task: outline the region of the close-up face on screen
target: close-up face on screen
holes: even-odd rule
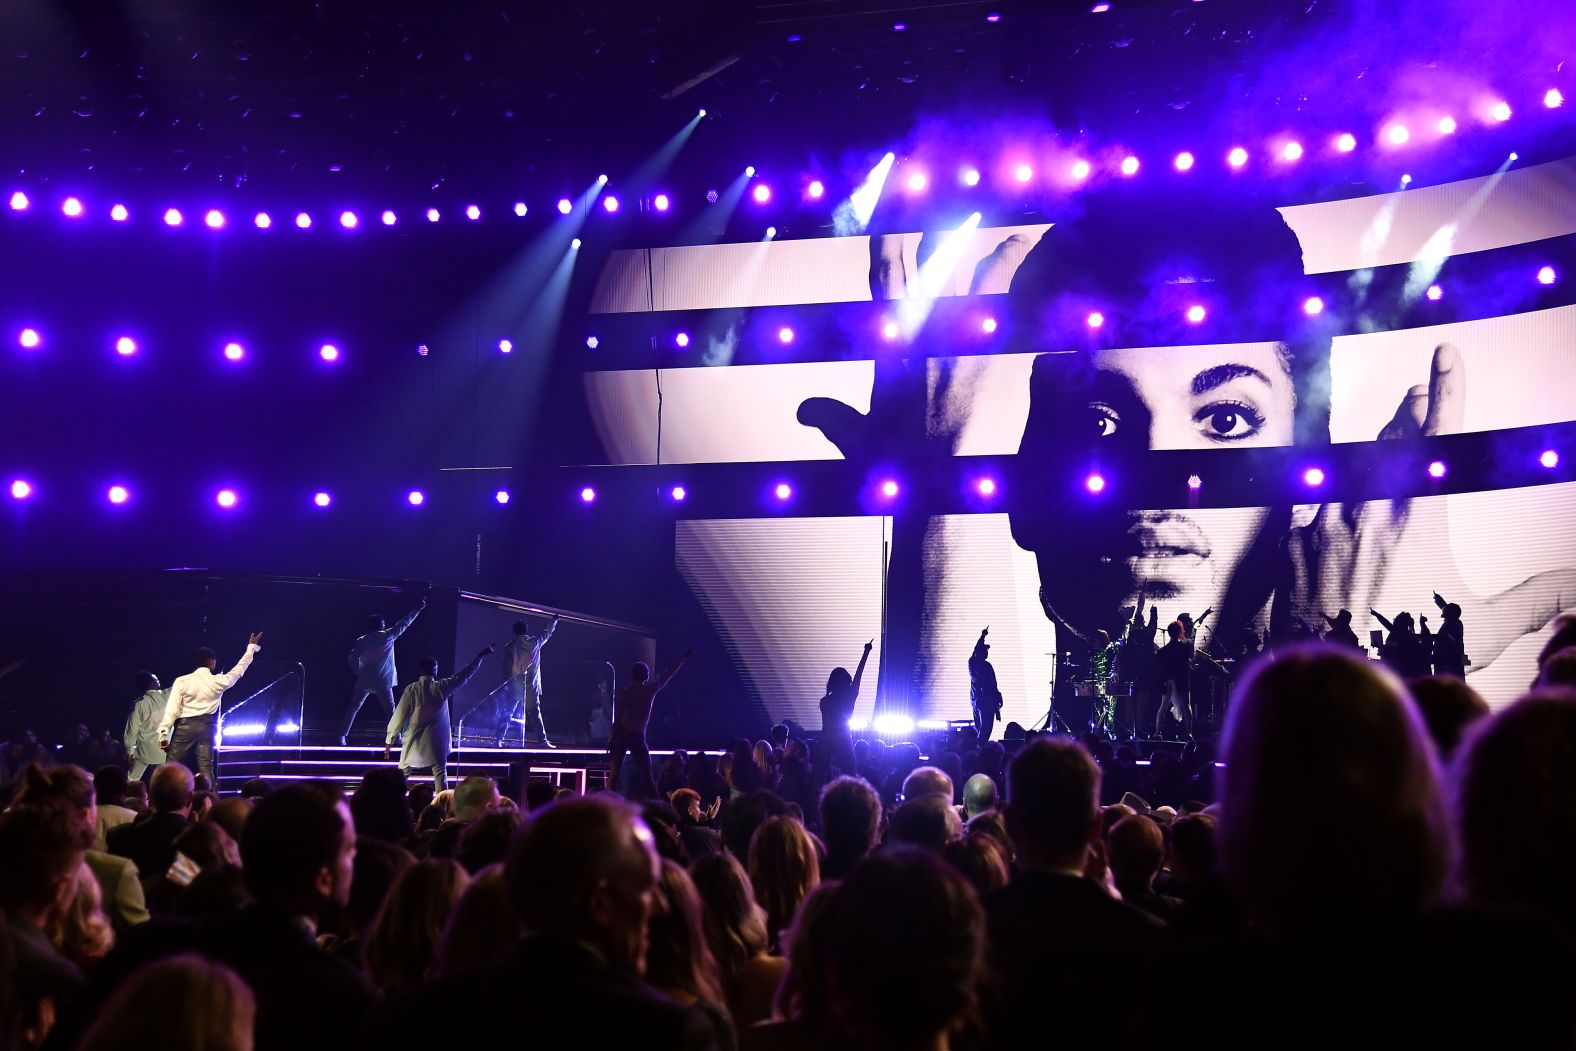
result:
[[[1576,307],[1522,310],[1509,294],[1502,312],[1396,325],[1394,306],[1439,302],[1450,282],[1437,249],[1490,254],[1570,232],[1571,163],[1559,162],[1499,177],[1328,203],[1212,207],[1170,222],[1171,202],[1076,210],[1066,223],[933,234],[919,231],[783,244],[697,246],[613,253],[593,300],[593,316],[682,309],[690,324],[714,316],[707,364],[585,372],[582,383],[600,463],[636,465],[661,464],[779,463],[786,478],[799,461],[868,459],[899,433],[950,457],[1014,457],[1019,491],[973,514],[934,514],[919,526],[879,514],[785,520],[769,514],[677,523],[676,569],[753,695],[743,700],[771,717],[815,721],[816,685],[865,637],[894,648],[882,675],[911,683],[909,709],[920,719],[967,717],[969,648],[986,625],[1010,720],[1041,715],[1059,659],[1104,630],[1116,638],[1138,604],[1157,607],[1160,623],[1207,612],[1196,642],[1225,656],[1260,644],[1279,622],[1322,628],[1344,608],[1364,643],[1382,616],[1435,614],[1434,593],[1464,607],[1470,682],[1495,705],[1523,690],[1542,629],[1565,602],[1561,569],[1576,566],[1576,541],[1560,526],[1576,495],[1558,484],[1346,506],[1299,501],[1264,507],[1138,507],[1022,489],[1086,464],[1115,478],[1149,451],[1197,451],[1202,487],[1214,449],[1321,445],[1512,429],[1576,419],[1576,387],[1562,358],[1576,336]],[[792,308],[810,304],[832,319],[773,347]],[[1137,232],[1150,233],[1143,244],[1090,262],[1083,250]],[[1376,267],[1402,270],[1386,307],[1368,293]],[[1261,315],[1216,340],[1210,322],[1231,310]],[[1169,312],[1180,322],[1163,334],[1133,321]],[[894,617],[916,623],[906,644],[887,631]],[[1316,277],[1326,291],[1314,306],[1302,282]],[[628,294],[632,271],[649,279],[640,296]],[[877,705],[867,689],[859,714]]]

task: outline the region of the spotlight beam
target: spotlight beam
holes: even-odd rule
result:
[[[833,215],[834,231],[837,236],[849,236],[863,233],[867,228],[895,161],[895,153],[889,152],[884,155],[867,176],[863,183],[853,191],[848,199],[838,205]]]
[[[941,234],[939,247],[919,266],[917,288],[911,288],[898,307],[899,318],[906,339],[911,341],[923,326],[934,306],[934,302],[957,267],[973,233],[981,222],[981,213],[973,212],[957,229]]]

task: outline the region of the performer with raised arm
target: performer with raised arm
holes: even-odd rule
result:
[[[873,647],[873,639],[866,643],[854,675],[850,676],[844,667],[836,667],[829,675],[825,694],[818,704],[822,717],[821,738],[823,746],[818,750],[817,765],[836,765],[842,772],[850,774],[855,770],[852,739],[849,723],[853,715],[864,672]]]
[[[980,634],[968,661],[970,680],[970,697],[974,723],[980,745],[990,740],[993,727],[1003,708],[1003,698],[998,686],[995,670],[988,660],[989,646],[986,640],[989,630],[988,625]]]
[[[166,754],[160,743],[158,728],[168,701],[169,691],[162,688],[156,675],[147,671],[139,671],[133,681],[140,694],[129,716],[124,730],[123,741],[132,764],[128,777],[134,781],[140,780],[148,769],[157,767],[166,761]]]
[[[539,634],[531,635],[525,621],[514,622],[512,639],[505,645],[503,653],[504,671],[511,700],[511,706],[498,734],[497,745],[503,747],[512,723],[523,708],[522,744],[529,742],[553,747],[546,736],[540,707],[541,697],[541,651],[558,627],[561,618],[556,614]]]
[[[649,666],[642,662],[635,663],[631,670],[631,681],[618,692],[609,751],[610,760],[608,787],[616,792],[626,752],[630,757],[641,780],[633,798],[642,799],[653,797],[657,791],[651,768],[647,731],[655,697],[694,654],[692,650],[684,653],[669,669],[654,677]]]
[[[1191,679],[1194,642],[1187,636],[1185,628],[1180,619],[1167,626],[1169,641],[1159,651],[1156,660],[1161,691],[1161,703],[1156,714],[1155,735],[1161,737],[1165,715],[1168,710],[1182,723],[1183,733],[1191,737],[1193,728],[1193,713],[1191,695]]]
[[[195,749],[199,772],[206,774],[214,791],[218,789],[216,762],[216,732],[222,695],[240,680],[259,651],[262,632],[254,632],[250,636],[245,652],[234,667],[224,675],[215,675],[216,653],[205,646],[198,651],[196,669],[177,678],[171,685],[163,716],[157,728],[158,740],[168,762],[181,762]]]
[[[356,640],[349,654],[349,666],[355,677],[351,702],[341,722],[338,738],[339,745],[345,745],[358,713],[368,696],[376,696],[391,716],[395,705],[393,691],[397,679],[393,644],[414,622],[427,605],[424,598],[418,606],[389,629],[381,615],[370,617],[368,632]]]
[[[1342,608],[1333,619],[1327,614],[1321,614],[1330,626],[1329,630],[1323,636],[1325,640],[1337,645],[1359,650],[1365,649],[1351,626],[1353,618],[1352,611]]]
[[[389,722],[385,741],[384,758],[388,758],[395,739],[403,741],[398,767],[406,775],[413,769],[432,771],[435,792],[447,789],[446,765],[452,737],[449,698],[475,674],[484,659],[495,651],[490,644],[454,676],[437,679],[438,663],[434,658],[423,658],[419,665],[419,678],[405,688]]]
[[[1397,614],[1393,622],[1374,610],[1369,611],[1388,633],[1379,651],[1379,658],[1402,680],[1425,677],[1431,673],[1431,664],[1426,642],[1415,632],[1412,614],[1406,610]]]
[[[1432,640],[1432,659],[1434,675],[1465,678],[1467,661],[1464,643],[1464,630],[1461,607],[1456,603],[1448,602],[1435,591],[1433,600],[1443,615],[1443,622]],[[1422,618],[1424,624],[1426,629],[1426,618]]]

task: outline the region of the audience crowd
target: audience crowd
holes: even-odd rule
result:
[[[0,793],[0,1047],[262,1051],[483,1045],[506,1039],[604,1041],[650,1048],[981,1049],[1031,1046],[1576,1047],[1576,894],[1576,620],[1560,622],[1530,693],[1496,713],[1461,682],[1402,681],[1348,651],[1314,643],[1264,659],[1239,682],[1218,744],[1194,743],[1180,759],[1046,734],[923,757],[915,746],[856,741],[851,769],[837,769],[788,726],[716,754],[676,752],[661,765],[653,798],[574,794],[531,780],[517,802],[480,776],[438,793],[390,768],[371,771],[348,797],[331,782],[254,783],[224,798],[178,763],[155,768],[143,794],[114,759],[87,770],[59,753],[21,756]]]

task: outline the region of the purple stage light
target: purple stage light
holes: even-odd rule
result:
[[[1432,479],[1441,479],[1445,477],[1447,473],[1447,469],[1446,464],[1442,461],[1436,460],[1429,463],[1427,468],[1427,472]]]
[[[1021,183],[1026,183],[1032,179],[1033,175],[1033,170],[1031,166],[1027,164],[1018,164],[1014,170],[1014,176],[1017,181]]]
[[[1193,324],[1198,324],[1203,322],[1207,315],[1206,309],[1201,304],[1195,304],[1188,307],[1185,316],[1188,321]]]
[[[1550,88],[1543,97],[1543,103],[1546,108],[1553,109],[1561,107],[1564,102],[1564,97],[1560,90],[1556,88]]]
[[[792,497],[793,493],[792,487],[787,482],[778,482],[773,491],[776,498],[780,501],[786,501]]]
[[[508,354],[512,352],[513,348],[513,344],[511,340],[504,338],[497,341],[497,349],[504,354]]]
[[[1303,476],[1304,484],[1310,487],[1318,487],[1324,484],[1326,477],[1326,473],[1322,468],[1316,467],[1310,467],[1304,471]]]
[[[473,203],[467,206],[465,213],[468,220],[473,221],[479,220],[481,216],[481,211],[478,205]]]
[[[672,487],[669,494],[671,499],[676,502],[683,502],[687,496],[687,490],[681,485],[677,485]]]
[[[1091,13],[1105,13],[1111,11],[1111,4],[1107,2],[1100,2],[1093,5],[1091,9]]]
[[[1285,144],[1281,151],[1281,155],[1284,160],[1290,162],[1294,162],[1300,159],[1303,155],[1304,151],[1302,145],[1298,142],[1292,141]]]
[[[116,222],[125,222],[129,217],[129,212],[125,205],[121,203],[115,203],[110,210],[110,218]]]
[[[1071,178],[1076,181],[1082,181],[1088,178],[1092,171],[1092,167],[1088,161],[1083,159],[1079,159],[1072,164],[1069,171]]]
[[[1234,168],[1242,168],[1247,162],[1248,158],[1248,154],[1245,148],[1238,146],[1230,150],[1227,157],[1228,164]]]
[[[1187,480],[1187,486],[1190,490],[1194,491],[1201,490],[1203,483],[1202,477],[1197,474],[1191,474]]]
[[[123,485],[116,484],[109,487],[106,494],[108,501],[113,505],[120,506],[128,502],[130,498],[130,491]]]
[[[1550,265],[1546,265],[1537,270],[1536,279],[1539,284],[1546,285],[1553,285],[1557,279],[1557,274],[1554,268]]]
[[[1339,135],[1335,141],[1335,146],[1338,152],[1345,153],[1349,153],[1355,150],[1358,142],[1352,133],[1347,132]]]
[[[608,195],[602,198],[602,205],[605,211],[611,214],[615,213],[619,210],[620,203],[617,197],[612,195]]]
[[[600,343],[599,338],[593,334],[587,336],[585,342],[586,347],[593,350],[597,349]]]
[[[508,490],[500,489],[495,492],[494,497],[495,502],[501,506],[509,504],[511,496]]]
[[[1410,138],[1410,130],[1404,125],[1397,124],[1389,127],[1386,132],[1387,141],[1394,146],[1398,146],[1406,144]]]
[[[1454,133],[1457,129],[1457,121],[1451,116],[1446,115],[1440,118],[1436,126],[1440,134],[1448,135]]]
[[[769,201],[771,197],[771,192],[770,187],[763,183],[756,185],[752,191],[752,197],[755,202],[759,204],[763,204]]]
[[[998,13],[993,12],[986,15],[986,22],[994,24],[1000,22],[1002,16]]]
[[[513,211],[516,216],[523,218],[527,216],[528,212],[528,207],[524,201],[516,201],[513,206]]]
[[[988,497],[994,495],[997,490],[997,482],[992,478],[987,476],[979,479],[976,483],[976,490],[982,496]]]
[[[981,173],[975,168],[970,167],[963,170],[961,174],[961,180],[965,186],[972,187],[976,186],[980,183],[981,177]]]
[[[765,232],[765,238],[769,240],[775,238],[778,232],[776,226],[768,226]]]
[[[780,343],[785,344],[791,344],[795,338],[795,331],[790,327],[784,326],[779,328],[777,335]]]
[[[270,228],[272,224],[271,216],[265,212],[258,212],[254,218],[254,225],[259,229],[265,230]]]
[[[313,497],[313,504],[320,509],[327,508],[332,504],[332,496],[327,491],[317,491]]]
[[[807,187],[806,191],[808,198],[819,200],[825,195],[825,185],[821,180],[815,179],[810,182]]]
[[[671,203],[669,196],[664,193],[659,193],[653,199],[653,207],[660,212],[665,212],[670,209]]]
[[[339,222],[342,227],[347,230],[355,229],[359,224],[359,217],[352,211],[346,210],[341,213],[339,217]]]
[[[1558,466],[1560,459],[1558,452],[1552,449],[1547,449],[1542,452],[1539,458],[1539,462],[1542,467],[1552,470]]]
[[[928,186],[928,177],[923,171],[917,171],[910,174],[907,180],[907,188],[909,192],[916,193],[923,192]]]
[[[1092,494],[1098,494],[1104,491],[1106,487],[1106,481],[1099,473],[1091,474],[1085,479],[1085,488]]]
[[[425,213],[425,217],[429,223],[436,223],[440,221],[441,215],[439,211],[436,207],[429,207]]]
[[[582,502],[588,504],[592,503],[596,500],[597,496],[596,490],[589,486],[581,488],[579,496]]]
[[[340,356],[340,352],[336,345],[330,344],[323,344],[319,350],[319,356],[324,362],[331,363],[337,362]]]
[[[299,212],[294,219],[297,229],[306,230],[310,228],[312,224],[312,220],[310,214],[303,212]]]
[[[380,216],[382,224],[386,226],[394,226],[397,222],[397,216],[395,212],[391,210],[384,210]]]
[[[895,320],[888,320],[882,325],[881,332],[884,339],[889,340],[895,340],[900,335],[900,328],[898,324]]]
[[[410,505],[417,508],[425,503],[425,495],[423,491],[419,490],[410,490],[407,495],[407,500]]]
[[[14,211],[26,211],[30,205],[30,200],[25,192],[19,190],[13,192],[9,200],[9,206]]]
[[[1132,155],[1127,155],[1122,161],[1120,165],[1120,171],[1125,176],[1131,176],[1137,173],[1140,165],[1137,157]]]
[[[40,333],[35,329],[30,327],[26,327],[21,330],[19,334],[18,341],[21,347],[25,349],[35,349],[39,347],[42,341]]]
[[[893,32],[901,32],[906,31],[907,27],[905,23],[899,22],[893,24]]]
[[[1427,299],[1431,301],[1438,301],[1443,298],[1444,291],[1440,285],[1436,284],[1432,284],[1428,288],[1425,293]]]
[[[10,493],[13,499],[20,500],[28,499],[32,495],[33,489],[32,485],[27,481],[23,479],[14,479],[10,486]]]
[[[1186,172],[1190,170],[1194,167],[1196,160],[1193,154],[1188,151],[1184,151],[1177,154],[1173,163],[1176,170],[1180,172]]]
[[[84,210],[81,201],[75,197],[67,197],[62,203],[62,213],[69,218],[78,218],[82,216]]]
[[[898,484],[895,480],[889,479],[883,482],[880,487],[880,491],[883,496],[889,499],[894,498],[898,495],[900,488]]]
[[[597,177],[596,182],[598,186],[608,184],[609,178],[604,172]]]
[[[222,212],[216,209],[209,209],[204,216],[204,224],[210,229],[216,230],[221,229],[225,226],[225,217]]]
[[[1317,296],[1310,296],[1303,302],[1303,310],[1306,315],[1311,316],[1315,316],[1321,313],[1324,309],[1325,304],[1321,297]]]
[[[578,250],[582,245],[582,240],[578,237],[572,239],[570,245],[571,249]]]
[[[1086,323],[1089,328],[1094,329],[1099,329],[1105,324],[1105,316],[1100,311],[1093,311],[1088,314],[1086,318]]]
[[[430,349],[428,345],[424,343],[418,345],[416,349],[418,356],[425,357],[429,355]]]
[[[241,344],[237,342],[229,342],[223,348],[222,354],[229,362],[239,362],[245,357],[245,351]]]
[[[135,354],[137,347],[135,340],[129,336],[120,336],[115,343],[115,349],[117,353],[122,356],[129,356]]]
[[[176,227],[182,225],[184,217],[178,209],[172,207],[166,210],[163,216],[163,220],[167,226]]]
[[[557,209],[560,214],[565,215],[569,215],[573,209],[573,204],[568,198],[561,198],[557,203]]]
[[[215,496],[215,501],[219,507],[227,510],[236,507],[238,503],[238,495],[234,490],[226,488],[218,491]]]
[[[1500,101],[1493,105],[1490,111],[1491,117],[1497,122],[1505,122],[1512,118],[1512,110],[1508,102]]]
[[[984,317],[981,322],[981,329],[984,334],[994,334],[998,328],[998,324],[995,318],[991,317]]]
[[[689,346],[690,338],[687,332],[681,331],[675,334],[674,341],[679,348],[685,348]]]

